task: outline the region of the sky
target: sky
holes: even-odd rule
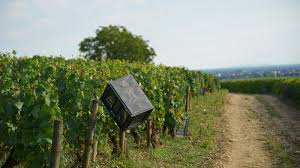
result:
[[[149,45],[155,49],[157,55],[154,61],[157,64],[163,64],[171,66],[182,66],[192,69],[200,69],[238,66],[284,64],[300,64],[300,0],[192,0],[88,0],[84,1],[80,0],[0,0],[0,52],[16,50],[19,55],[31,56],[36,54],[43,55],[62,55],[67,58],[73,58],[79,55],[78,44],[86,37],[94,36],[96,31],[100,26],[121,25],[129,29],[132,33],[143,36],[144,39],[149,41]]]

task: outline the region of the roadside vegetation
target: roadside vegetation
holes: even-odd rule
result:
[[[240,93],[261,94],[271,94],[279,97],[285,101],[285,102],[289,102],[295,106],[299,109],[300,109],[300,78],[254,78],[250,79],[232,80],[221,81],[221,87],[227,89],[231,92]]]

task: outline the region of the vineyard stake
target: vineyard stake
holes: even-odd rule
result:
[[[92,152],[92,162],[95,162],[97,153],[97,147],[98,141],[96,140],[95,139],[93,145],[92,149],[93,147]]]
[[[82,167],[84,168],[88,168],[89,167],[89,163],[91,151],[95,129],[96,121],[96,116],[98,109],[98,101],[93,99],[92,106],[91,114],[88,126],[87,131],[85,143],[85,145],[83,159]]]
[[[52,140],[52,146],[51,153],[50,168],[59,168],[60,163],[61,145],[62,141],[63,125],[63,121],[61,120],[55,120],[54,125],[53,135]]]
[[[118,143],[120,143],[121,155],[125,153],[125,130],[120,130],[120,137],[119,138],[120,142]]]
[[[151,144],[151,136],[152,132],[151,127],[152,123],[150,119],[148,119],[147,122],[147,147],[149,148]]]
[[[126,158],[129,158],[129,147],[127,139],[125,137],[125,154]]]
[[[189,111],[193,110],[192,109],[192,105],[191,100],[192,95],[190,87],[189,87],[188,91],[189,95],[188,93],[189,97]]]
[[[185,106],[185,110],[187,113],[190,109],[190,88],[191,87],[187,86],[186,93],[186,97],[185,101],[186,99]]]

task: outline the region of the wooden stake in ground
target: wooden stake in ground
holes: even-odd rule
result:
[[[192,102],[191,104],[192,95],[190,87],[188,87],[189,103],[189,111],[193,110],[192,109]]]
[[[120,136],[119,141],[120,139],[119,144],[120,142],[121,155],[125,153],[125,130],[123,131],[124,130],[120,130]]]
[[[96,116],[98,109],[98,102],[97,100],[93,100],[92,105],[92,107],[90,119],[88,125],[89,125],[87,131],[85,143],[85,147],[84,151],[82,167],[84,168],[88,168],[89,167],[89,163],[91,151],[95,129],[96,123]]]
[[[150,119],[148,119],[147,122],[147,128],[146,126],[147,132],[147,147],[150,147],[151,145],[151,137],[152,131],[151,127],[152,123]]]
[[[95,162],[97,154],[97,147],[98,141],[96,140],[95,139],[93,144],[92,151],[92,162]]]
[[[59,168],[60,161],[61,147],[62,140],[63,126],[63,121],[61,120],[55,120],[54,125],[53,135],[52,142],[51,156],[50,161],[50,168]]]
[[[125,154],[126,158],[129,158],[129,147],[127,139],[125,137]]]
[[[186,100],[185,104],[186,102],[185,107],[185,111],[187,112],[191,109],[190,98],[190,88],[191,87],[187,86],[186,93],[186,99],[184,100]]]

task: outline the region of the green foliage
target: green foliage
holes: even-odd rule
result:
[[[267,141],[266,146],[267,144],[267,149],[271,152],[272,156],[279,159],[280,160],[279,165],[278,167],[287,168],[292,168],[293,166],[289,156],[287,152],[284,147],[284,146],[281,142],[279,138],[273,135],[268,135],[267,137]]]
[[[91,60],[77,59],[66,60],[58,57],[45,57],[35,56],[31,58],[22,57],[18,58],[11,56],[6,53],[1,53],[0,62],[0,130],[0,147],[5,147],[6,149],[15,148],[14,157],[17,161],[22,162],[28,167],[41,167],[48,166],[54,119],[62,119],[64,123],[64,149],[80,153],[83,147],[91,103],[94,98],[101,95],[109,81],[113,80],[128,74],[132,74],[143,89],[152,102],[155,108],[150,117],[159,129],[162,127],[166,120],[174,121],[168,125],[173,127],[179,125],[182,119],[184,112],[184,99],[186,88],[189,84],[195,95],[200,91],[201,87],[213,87],[217,85],[214,77],[205,74],[205,80],[202,73],[181,68],[176,67],[156,66],[152,64],[138,63],[129,63],[125,61],[115,60],[108,60],[100,62]],[[97,115],[97,127],[95,137],[108,137],[108,135],[118,135],[118,128],[109,115],[100,104]],[[144,130],[144,126],[140,126],[140,131]],[[165,114],[173,114],[169,116]]]
[[[234,80],[230,81],[222,81],[222,84],[221,82],[222,87],[227,89],[232,92],[250,93],[254,93],[261,94],[259,93],[268,94],[274,94],[280,96],[280,97],[289,99],[293,101],[297,104],[300,102],[300,78],[259,78],[255,79]]]
[[[86,38],[78,45],[80,46],[79,50],[84,53],[86,58],[94,59],[97,60],[101,60],[105,58],[110,59],[115,59],[126,60],[131,62],[136,61],[150,63],[156,55],[154,49],[150,47],[146,41],[141,36],[133,34],[124,27],[122,26],[113,26],[111,25],[106,27],[101,27],[101,29],[96,30],[96,37],[90,37]]]

